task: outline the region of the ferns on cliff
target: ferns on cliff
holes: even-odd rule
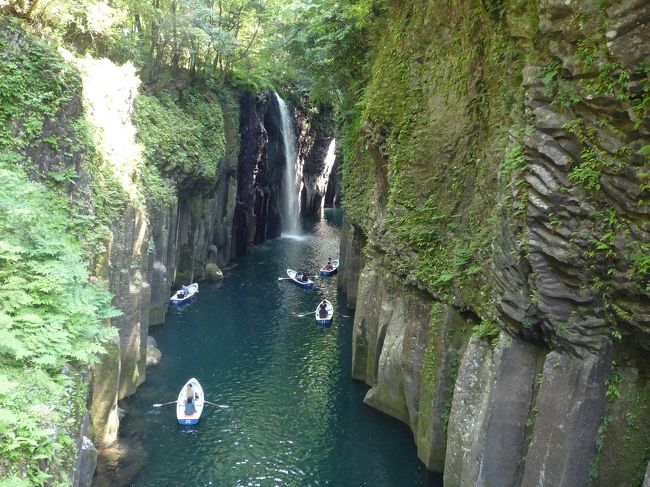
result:
[[[208,99],[197,91],[190,90],[183,93],[183,104],[167,92],[162,92],[158,96],[140,95],[136,98],[134,117],[138,130],[138,135],[144,147],[144,155],[147,162],[161,169],[162,174],[181,178],[189,176],[213,180],[219,163],[225,155],[225,138],[223,114],[219,103]]]
[[[65,424],[64,420],[71,412],[72,389],[75,385],[75,366],[93,362],[102,350],[102,345],[114,335],[114,329],[105,325],[106,320],[118,314],[110,305],[110,295],[100,283],[89,283],[89,273],[79,244],[70,233],[71,222],[65,209],[65,202],[46,190],[44,186],[29,181],[24,172],[5,162],[0,162],[0,315],[0,456],[0,479],[19,467],[37,485],[48,479],[38,462],[55,459],[70,433],[65,426],[52,430],[52,424]]]

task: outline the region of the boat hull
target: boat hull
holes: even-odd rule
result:
[[[204,406],[204,393],[202,388],[198,381],[193,377],[184,384],[179,393],[177,401],[177,421],[179,425],[195,425],[199,422]],[[194,406],[195,408],[195,412],[191,414],[185,414],[186,392],[187,384],[192,384],[195,394]]]
[[[198,424],[199,420],[197,417],[197,419],[193,419],[189,418],[190,419],[178,419],[178,423],[181,425],[193,425]]]
[[[331,326],[333,318],[333,305],[327,300],[323,300],[326,304],[327,316],[323,317],[320,316],[320,302],[315,311],[315,317],[316,321],[319,326],[327,327]]]
[[[186,303],[193,299],[198,293],[198,283],[194,283],[187,287],[191,293],[186,296],[180,297],[178,290],[170,299],[170,303],[176,305],[181,305]]]
[[[297,272],[296,271],[291,269],[287,269],[287,274],[289,277],[292,283],[304,289],[311,289],[315,286],[314,285],[313,281],[309,280],[305,282],[301,281],[299,281],[296,277]]]
[[[332,276],[338,272],[339,261],[338,260],[334,260],[333,262],[332,260],[332,266],[333,268],[329,270],[324,267],[320,269],[320,275],[324,277],[328,277]]]

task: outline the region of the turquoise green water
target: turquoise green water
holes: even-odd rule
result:
[[[122,424],[123,444],[134,453],[119,461],[101,463],[95,485],[189,486],[442,486],[418,461],[410,429],[362,404],[367,387],[351,380],[351,341],[353,318],[346,308],[345,297],[336,291],[336,278],[317,279],[314,290],[303,290],[277,277],[285,277],[287,266],[315,273],[329,257],[338,258],[340,212],[330,209],[322,220],[303,222],[305,237],[281,238],[256,248],[227,273],[222,283],[201,285],[199,296],[191,303],[170,310],[165,325],[151,330],[163,355],[161,366],[148,370],[147,382],[125,403],[130,412]],[[204,388],[207,399],[228,406],[224,409],[206,406],[198,426],[184,427],[176,424],[174,405],[154,409],[151,404],[173,401],[186,380],[195,376]],[[300,318],[294,314],[314,310],[322,297],[329,299],[336,309],[331,329],[318,328],[313,314]]]

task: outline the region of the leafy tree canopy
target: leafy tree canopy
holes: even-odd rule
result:
[[[373,20],[382,12],[376,0],[146,0],[30,0],[0,0],[0,6],[13,15],[29,20],[34,27],[49,35],[57,38],[80,53],[108,57],[118,62],[132,61],[141,68],[146,81],[151,85],[164,84],[169,77],[187,73],[192,80],[213,80],[249,86],[253,89],[291,87],[310,94],[319,101],[331,101],[339,98],[339,90],[361,85],[367,70],[365,63]]]

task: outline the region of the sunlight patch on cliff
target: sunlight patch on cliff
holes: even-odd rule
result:
[[[134,101],[140,82],[134,66],[130,63],[119,66],[106,59],[75,58],[69,53],[63,54],[78,66],[83,80],[83,102],[87,120],[93,128],[93,140],[104,164],[108,166],[132,201],[137,201],[139,172],[142,159],[142,148],[136,141],[136,129],[131,118]]]

